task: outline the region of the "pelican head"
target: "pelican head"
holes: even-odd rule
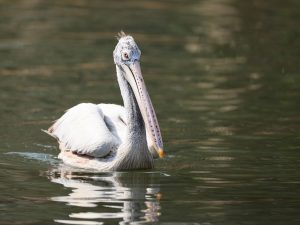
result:
[[[123,33],[121,33],[122,36],[120,36],[118,44],[117,44],[113,53],[114,59],[114,61],[116,65],[120,66],[123,64],[127,64],[127,65],[135,62],[136,61],[140,61],[141,52],[134,40],[131,36],[128,36]]]
[[[132,90],[142,116],[146,131],[147,137],[147,143],[150,151],[151,151],[155,158],[158,156],[162,158],[164,156],[163,145],[162,139],[159,126],[153,106],[145,85],[143,77],[141,72],[140,63],[141,52],[138,47],[134,40],[132,36],[126,35],[123,31],[119,35],[119,40],[117,44],[113,53],[114,61],[116,65],[117,69],[128,83]]]

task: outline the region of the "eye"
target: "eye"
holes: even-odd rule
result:
[[[122,59],[125,60],[129,60],[129,54],[126,52],[125,51],[122,55]]]

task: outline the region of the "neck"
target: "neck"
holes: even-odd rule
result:
[[[117,76],[124,104],[124,108],[126,109],[127,117],[127,125],[129,137],[129,139],[140,138],[138,139],[145,138],[146,136],[145,127],[141,113],[137,102],[132,89],[131,87],[122,74],[125,72],[122,70],[117,66],[116,65],[117,72]]]
[[[123,71],[116,65],[118,82],[120,87],[121,93],[123,99],[124,105],[127,115],[127,133],[126,138],[120,146],[118,150],[118,155],[115,164],[118,169],[131,169],[129,168],[142,169],[153,168],[153,158],[151,154],[148,149],[147,144],[145,127],[142,116],[133,92],[132,88],[126,80],[123,75],[124,71]]]

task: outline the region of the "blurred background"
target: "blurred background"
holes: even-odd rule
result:
[[[132,0],[125,1],[80,0],[0,0],[0,7],[0,224],[123,224],[136,223],[221,225],[232,224],[299,224],[300,192],[300,32],[300,2],[296,0],[245,1],[229,0]],[[64,167],[56,158],[59,151],[55,140],[42,133],[40,129],[46,129],[67,109],[81,102],[122,104],[112,57],[112,52],[117,42],[115,37],[120,30],[132,35],[142,51],[142,71],[159,120],[167,157],[157,161],[155,170],[117,173],[92,173]]]

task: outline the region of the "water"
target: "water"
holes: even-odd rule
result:
[[[134,223],[223,225],[230,224],[299,224],[300,194],[300,123],[299,84],[300,80],[299,51],[300,2],[295,0],[281,1],[246,1],[224,0],[161,1],[69,1],[65,0],[43,1],[36,0],[20,1],[3,0],[0,4],[0,140],[0,224],[123,224]],[[97,173],[69,168],[63,165],[57,158],[58,150],[55,142],[39,130],[46,128],[68,108],[81,102],[94,102],[121,103],[112,57],[112,51],[116,43],[114,36],[122,29],[133,35],[142,50],[142,69],[162,130],[167,157],[156,162],[156,170],[112,173]]]

